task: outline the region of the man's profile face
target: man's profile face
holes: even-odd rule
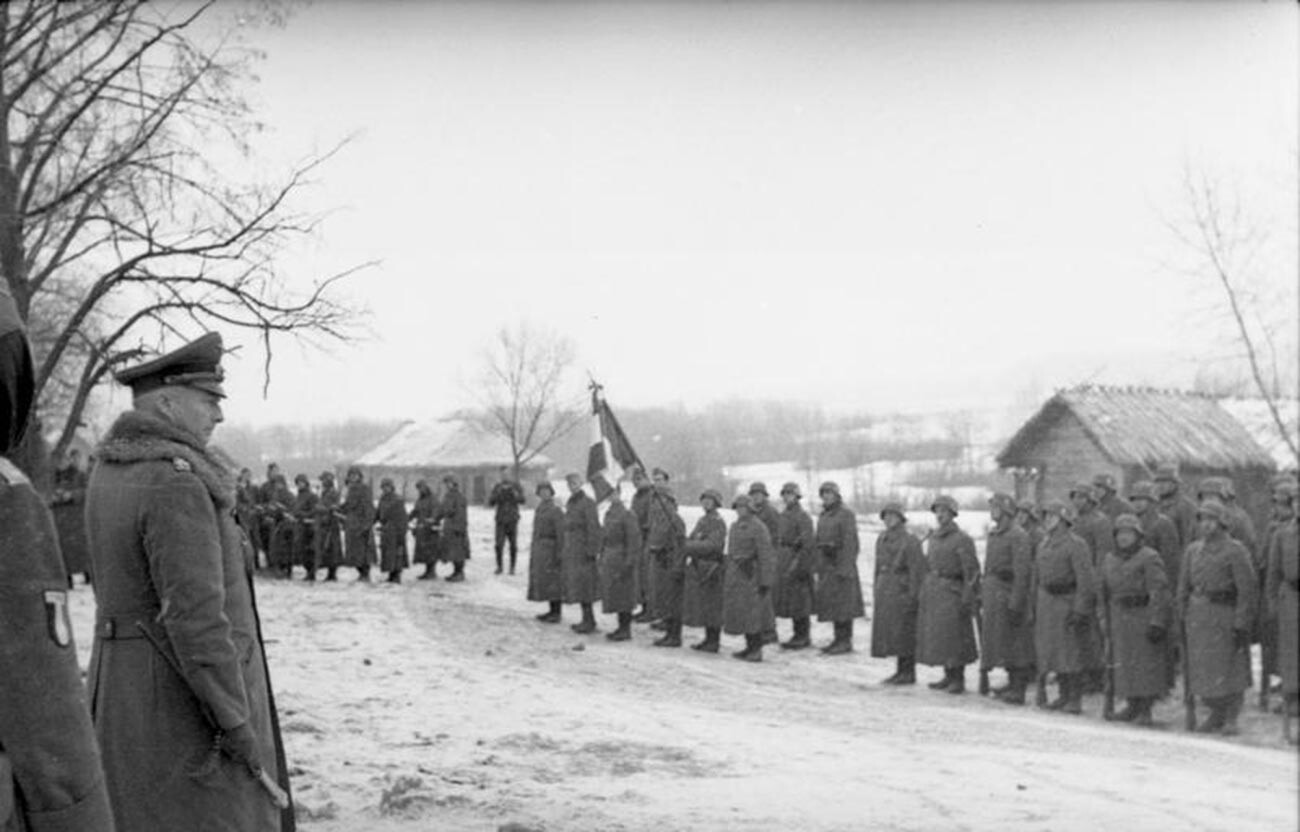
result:
[[[219,397],[211,393],[197,388],[178,386],[167,389],[167,413],[176,424],[200,439],[206,445],[216,427],[224,418]]]

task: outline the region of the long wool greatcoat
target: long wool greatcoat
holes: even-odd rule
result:
[[[1170,622],[1170,588],[1162,559],[1155,549],[1143,546],[1134,552],[1115,551],[1107,555],[1102,567],[1101,584],[1111,648],[1110,662],[1113,668],[1115,696],[1124,697],[1162,697],[1168,692],[1167,647],[1166,642],[1152,643],[1147,636],[1149,627],[1154,625],[1165,629],[1167,639]]]
[[[1109,516],[1096,507],[1092,507],[1078,513],[1073,529],[1074,534],[1082,539],[1088,546],[1092,559],[1094,570],[1099,569],[1105,555],[1114,549],[1113,525]]]
[[[248,536],[252,544],[260,551],[262,543],[258,517],[258,488],[251,483],[236,488],[236,520]],[[84,525],[84,509],[81,517]]]
[[[268,563],[272,568],[287,569],[294,564],[294,540],[297,523],[292,513],[294,497],[282,480],[278,479],[271,483],[268,491],[270,501],[265,507],[272,524],[268,555]]]
[[[68,574],[85,573],[90,569],[88,547],[85,531],[85,515],[84,508],[87,474],[74,466],[69,465],[56,471],[54,477],[54,498],[51,506],[58,534],[59,545]]]
[[[410,513],[410,519],[416,521],[413,532],[414,544],[414,562],[418,564],[433,564],[438,563],[439,536],[436,518],[439,511],[439,502],[431,491],[418,497]]]
[[[540,501],[534,513],[529,559],[529,580],[527,600],[548,602],[563,600],[563,576],[561,562],[561,549],[563,534],[564,511],[556,505],[550,496]]]
[[[841,501],[819,514],[816,526],[815,543],[818,553],[815,610],[820,621],[844,622],[863,615],[865,611],[857,564],[859,542],[855,515]]]
[[[315,539],[317,512],[319,497],[308,488],[298,491],[292,505],[292,515],[294,519],[293,548],[293,564],[311,567],[315,561]]]
[[[727,542],[727,525],[714,509],[700,518],[684,544],[687,562],[684,591],[683,622],[686,626],[716,628],[722,627],[723,609],[724,552]]]
[[[98,607],[89,683],[92,710],[118,830],[277,830],[293,828],[292,808],[281,814],[245,766],[213,750],[214,731],[247,724],[258,741],[258,763],[285,787],[288,782],[242,534],[233,519],[233,481],[219,457],[189,434],[145,413],[129,412],[119,418],[98,450],[99,463],[91,477],[87,506]],[[151,633],[157,644],[141,636],[141,626]]]
[[[1196,537],[1196,504],[1189,498],[1180,492],[1176,491],[1172,494],[1161,498],[1158,502],[1158,511],[1170,519],[1178,533],[1180,562],[1182,554],[1186,548]]]
[[[0,771],[0,791],[14,794],[18,802],[6,811],[0,800],[0,828],[10,829],[15,817],[32,832],[112,832],[114,827],[101,761],[80,676],[67,605],[67,581],[50,512],[27,478],[8,460],[0,456],[0,634]]]
[[[1254,623],[1257,585],[1249,554],[1241,543],[1220,532],[1209,538],[1194,541],[1186,551],[1178,586],[1178,609],[1182,615],[1187,641],[1189,684],[1193,695],[1214,698],[1237,694],[1248,688],[1251,682],[1251,659],[1249,651],[1234,645],[1234,630],[1250,631]]]
[[[1277,625],[1278,668],[1285,694],[1293,696],[1300,691],[1297,668],[1300,657],[1300,581],[1300,530],[1293,520],[1274,531],[1270,539],[1266,591],[1269,619]]]
[[[915,656],[917,635],[917,619],[921,588],[929,566],[922,552],[920,541],[903,526],[885,531],[877,537],[875,548],[875,575],[873,589],[873,603],[871,653],[872,657],[905,656]]]
[[[682,615],[684,583],[684,562],[683,545],[685,534],[684,522],[678,513],[676,501],[668,487],[656,487],[657,494],[652,492],[649,502],[649,527],[646,538],[646,546],[652,566],[652,578],[653,590],[652,608],[656,616],[667,619],[680,619]]]
[[[1038,672],[1077,673],[1097,665],[1099,651],[1093,628],[1068,626],[1066,618],[1072,612],[1093,622],[1096,596],[1096,575],[1088,545],[1062,522],[1044,537],[1035,554],[1034,581],[1035,612],[1034,617],[1035,650]]]
[[[1176,584],[1181,562],[1183,547],[1180,543],[1179,533],[1173,521],[1151,506],[1145,513],[1137,515],[1142,525],[1145,544],[1156,550],[1161,557],[1171,590]]]
[[[635,516],[620,500],[613,500],[606,512],[602,533],[602,549],[600,561],[600,590],[603,611],[607,614],[626,613],[633,611],[639,600],[637,581],[637,563],[641,549],[641,537],[639,525]]]
[[[778,617],[808,618],[812,615],[814,592],[814,573],[818,554],[814,544],[814,528],[812,518],[799,503],[793,503],[780,513],[774,542],[776,546],[776,582],[772,591],[774,615]]]
[[[929,568],[921,588],[918,616],[918,637],[916,659],[919,663],[934,666],[959,667],[978,659],[973,617],[979,584],[979,565],[972,539],[954,523],[950,522],[937,528],[927,540],[927,560]]]
[[[467,504],[464,496],[458,488],[448,487],[441,500],[439,512],[437,516],[441,524],[440,541],[440,561],[456,564],[462,563],[471,558],[468,535],[468,525]]]
[[[1031,586],[1033,567],[1033,553],[1028,533],[1010,521],[1005,521],[990,529],[986,549],[981,598],[981,667],[988,669],[997,667],[1023,668],[1035,665]]]
[[[581,490],[568,498],[565,511],[563,543],[561,560],[565,603],[593,603],[600,600],[600,588],[598,572],[598,559],[601,543],[601,530],[596,503]]]
[[[342,557],[341,522],[338,516],[341,504],[341,495],[336,487],[329,486],[322,488],[317,505],[316,532],[314,541],[315,549],[315,565],[320,568],[335,568],[343,562]]]
[[[345,556],[347,565],[360,569],[367,568],[376,561],[373,528],[375,509],[371,488],[364,482],[355,482],[348,485],[342,509],[344,516]]]
[[[771,604],[759,589],[772,587],[775,570],[775,552],[767,527],[758,517],[751,515],[737,520],[730,529],[728,542],[724,583],[723,628],[726,633],[736,635],[753,635],[771,630],[775,625]]]
[[[652,488],[648,485],[637,489],[631,500],[631,511],[637,521],[640,534],[640,545],[637,562],[638,600],[648,609],[653,599],[653,563],[650,557],[648,544],[650,511],[650,502],[653,498]]]
[[[407,531],[407,514],[404,501],[396,492],[381,494],[375,515],[375,520],[379,527],[380,557],[380,570],[388,572],[403,569],[409,565],[406,541]]]

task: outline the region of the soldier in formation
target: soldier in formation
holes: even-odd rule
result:
[[[653,613],[653,565],[648,544],[650,519],[650,503],[654,496],[652,483],[645,471],[638,466],[632,470],[632,482],[635,490],[631,502],[631,511],[638,524],[641,542],[637,560],[638,586],[638,600],[641,605],[641,611],[633,616],[633,621],[637,623],[648,623],[656,619]]]
[[[1088,544],[1072,530],[1077,517],[1073,506],[1054,499],[1042,507],[1044,536],[1035,553],[1034,585],[1035,609],[1034,619],[1035,653],[1038,673],[1055,674],[1059,695],[1046,707],[1071,714],[1080,714],[1084,672],[1097,665],[1093,627],[1096,592],[1095,570]]]
[[[293,563],[304,567],[306,572],[305,581],[315,581],[317,569],[315,554],[315,530],[319,497],[312,490],[308,476],[299,473],[294,479],[297,490],[291,509],[293,521]]]
[[[1111,718],[1146,726],[1152,725],[1151,705],[1168,693],[1167,644],[1170,625],[1170,588],[1163,558],[1157,550],[1146,544],[1146,533],[1140,520],[1135,514],[1121,514],[1114,521],[1115,548],[1106,555],[1101,571],[1099,584],[1108,654],[1107,665],[1112,677],[1112,696],[1127,699],[1125,707]]]
[[[631,639],[632,615],[638,600],[638,562],[641,551],[641,530],[636,517],[623,503],[620,491],[616,487],[608,497],[609,502],[601,531],[601,551],[599,567],[601,600],[603,613],[616,615],[617,628],[605,636],[610,641],[626,641]]]
[[[30,349],[16,307],[0,279],[0,573],[0,779],[0,792],[13,798],[0,801],[0,828],[49,832],[111,832],[115,829],[104,772],[78,664],[68,606],[68,583],[51,512],[26,475],[8,458],[25,434],[33,405],[34,375]]]
[[[380,485],[381,495],[375,512],[374,521],[378,527],[380,547],[379,556],[381,570],[387,573],[387,582],[400,584],[402,572],[408,564],[408,556],[406,542],[408,527],[408,518],[404,500],[396,492],[392,478],[382,478]]]
[[[346,564],[358,570],[358,581],[368,582],[370,570],[376,559],[373,529],[375,508],[371,488],[365,481],[359,468],[349,467],[345,477],[346,490],[342,506],[344,537],[344,552]]]
[[[715,653],[719,651],[723,612],[724,553],[727,543],[727,526],[718,513],[723,500],[716,490],[708,489],[700,497],[700,504],[704,512],[684,542],[685,571],[683,599],[683,626],[704,628],[705,638],[691,647],[697,651]]]
[[[978,658],[974,626],[979,589],[979,565],[973,540],[955,523],[959,508],[950,496],[942,495],[935,499],[931,507],[939,526],[928,537],[926,556],[928,567],[921,589],[918,617],[917,661],[922,664],[943,667],[944,678],[931,684],[929,688],[955,694],[965,693],[964,667]]]
[[[455,476],[448,474],[443,477],[444,490],[437,518],[440,528],[440,555],[442,560],[452,564],[453,572],[445,579],[449,582],[463,582],[465,578],[465,563],[470,557],[467,502],[460,488],[460,484]]]
[[[727,634],[744,635],[746,647],[732,654],[735,658],[749,662],[761,662],[766,633],[775,628],[769,595],[775,573],[775,553],[767,527],[755,514],[751,497],[742,494],[732,503],[738,517],[729,532],[724,583],[723,628]]]
[[[321,490],[317,504],[314,562],[315,567],[326,569],[325,581],[337,581],[337,568],[343,561],[342,538],[342,527],[343,515],[341,510],[342,498],[336,485],[334,473],[325,471],[320,474]]]
[[[554,503],[554,490],[549,482],[541,482],[536,486],[535,494],[538,498],[538,504],[534,514],[529,560],[529,581],[527,593],[527,600],[548,603],[548,611],[537,616],[538,620],[548,624],[561,622],[564,590],[562,560],[562,545],[564,526],[564,511]]]
[[[801,506],[802,495],[797,483],[787,482],[782,487],[780,494],[785,506],[779,515],[775,541],[777,558],[775,583],[772,591],[774,618],[791,618],[793,627],[792,637],[780,645],[784,650],[801,650],[811,646],[811,618],[815,594],[814,579],[817,551],[814,545],[814,527],[812,518]]]
[[[79,451],[75,448],[69,450],[64,464],[54,471],[53,491],[50,503],[54,517],[61,551],[69,578],[69,587],[74,575],[82,574],[87,584],[92,583],[92,576],[84,523],[84,505],[88,475],[82,465]]]
[[[576,633],[589,634],[598,631],[594,616],[594,604],[601,599],[598,564],[601,542],[601,531],[596,502],[583,491],[581,477],[574,472],[565,476],[570,495],[566,503],[563,530],[561,565],[563,575],[564,603],[580,605],[581,621],[570,628]]]
[[[669,486],[669,474],[657,467],[652,472],[652,493],[649,502],[649,517],[646,545],[652,563],[653,603],[654,614],[664,624],[664,635],[654,642],[655,646],[670,648],[681,646],[681,637],[685,575],[683,548],[685,534],[684,523],[677,511],[677,505]]]
[[[488,500],[488,506],[494,509],[494,548],[496,564],[495,574],[503,574],[503,551],[507,542],[509,547],[509,574],[515,575],[518,549],[517,536],[521,505],[525,504],[525,496],[519,483],[509,475],[509,469],[503,465],[500,470],[500,481],[493,487]]]
[[[1264,605],[1266,609],[1266,622],[1276,629],[1278,668],[1282,686],[1283,706],[1290,716],[1296,716],[1300,702],[1300,681],[1297,670],[1300,663],[1300,591],[1300,529],[1297,525],[1297,488],[1294,482],[1285,482],[1274,490],[1275,526],[1269,538],[1268,565],[1265,586]]]
[[[436,567],[439,557],[439,532],[437,519],[440,507],[438,500],[427,480],[421,479],[416,482],[417,498],[409,515],[414,541],[414,563],[424,565],[424,571],[419,577],[423,580],[431,580],[437,578]]]
[[[915,685],[917,622],[921,591],[928,567],[919,539],[906,529],[907,520],[902,504],[888,503],[881,509],[880,516],[886,530],[877,537],[875,548],[875,577],[873,589],[873,610],[871,656],[881,658],[896,657],[896,671],[883,682],[892,685]]]
[[[827,481],[818,488],[824,511],[818,516],[814,539],[817,552],[815,610],[820,621],[833,622],[834,634],[833,641],[820,650],[824,655],[843,655],[853,652],[853,621],[865,613],[857,562],[860,547],[855,514],[844,504],[838,484]]]
[[[1009,684],[995,695],[1006,704],[1023,705],[1028,685],[1033,678],[1035,665],[1031,586],[1034,554],[1029,534],[1015,522],[1016,504],[1012,497],[1003,493],[995,493],[989,502],[992,525],[989,530],[982,583],[981,624],[981,667],[984,672],[999,666],[1006,669]]]
[[[779,520],[780,512],[771,504],[765,483],[755,482],[750,485],[748,493],[752,506],[753,514],[767,527],[771,539],[775,541],[779,532]],[[780,641],[774,623],[772,629],[762,633],[764,644],[771,644]],[[773,600],[770,595],[765,598],[765,603],[771,604]]]

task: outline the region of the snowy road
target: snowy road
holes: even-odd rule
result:
[[[741,639],[725,637],[723,655],[651,648],[652,633],[640,626],[632,643],[610,644],[602,636],[576,637],[567,627],[539,624],[524,597],[525,575],[493,578],[481,524],[476,524],[475,556],[465,585],[412,580],[399,586],[260,581],[259,600],[304,830],[493,830],[508,822],[546,830],[1058,830],[1081,829],[1280,830],[1296,828],[1298,755],[1278,742],[1278,722],[1248,707],[1244,737],[1230,741],[1185,735],[1176,702],[1156,710],[1165,730],[1142,730],[1102,723],[1099,696],[1085,699],[1085,717],[1067,717],[1007,706],[970,694],[959,697],[931,692],[923,685],[940,673],[927,669],[916,688],[886,689],[879,684],[893,664],[866,656],[867,625],[859,624],[856,655],[835,659],[768,648],[762,665],[735,662],[727,654]],[[78,635],[87,632],[93,612],[88,592],[75,592]],[[829,641],[829,625],[815,625],[814,640]]]

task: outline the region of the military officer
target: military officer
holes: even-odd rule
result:
[[[754,514],[750,497],[741,494],[732,504],[738,518],[729,531],[723,605],[723,629],[727,634],[745,636],[746,647],[732,654],[735,658],[750,662],[762,662],[763,634],[773,627],[772,608],[768,597],[775,570],[775,554],[767,528]]]
[[[1036,549],[1034,576],[1035,615],[1034,619],[1035,651],[1038,672],[1055,674],[1059,696],[1046,708],[1070,714],[1081,714],[1082,673],[1098,664],[1096,642],[1093,629],[1096,597],[1096,573],[1088,545],[1070,529],[1075,520],[1074,507],[1059,500],[1051,500],[1042,508],[1045,537]]]
[[[1166,647],[1170,622],[1170,589],[1161,556],[1155,549],[1143,544],[1145,535],[1141,521],[1136,515],[1122,514],[1114,520],[1116,545],[1103,562],[1099,584],[1110,654],[1108,664],[1113,677],[1113,695],[1127,699],[1126,706],[1112,718],[1149,727],[1152,723],[1151,709],[1154,701],[1168,692]]]
[[[985,671],[997,667],[1006,667],[1008,686],[996,694],[999,700],[1012,705],[1024,705],[1026,689],[1032,678],[1035,665],[1030,587],[1033,569],[1033,552],[1028,533],[1015,523],[1016,505],[1011,495],[998,492],[989,499],[990,517],[993,523],[988,533],[981,598],[981,666]]]
[[[559,623],[562,617],[563,579],[561,559],[564,513],[554,502],[554,490],[549,482],[541,481],[535,488],[535,494],[539,500],[534,516],[529,556],[529,582],[526,600],[548,603],[548,611],[535,617],[544,623]]]
[[[562,555],[564,602],[580,605],[582,620],[570,628],[581,635],[598,631],[594,616],[594,603],[599,600],[600,592],[598,559],[601,545],[601,531],[596,503],[583,489],[583,479],[576,473],[566,474],[566,484],[570,491],[565,510]]]
[[[92,712],[103,753],[111,800],[119,829],[279,830],[293,827],[292,807],[276,805],[288,782],[249,569],[233,516],[233,477],[208,442],[222,415],[221,337],[210,333],[176,351],[120,372],[116,379],[132,390],[133,408],[116,419],[99,448],[87,498],[87,520],[96,577],[98,607],[89,683]]]
[[[1187,548],[1178,586],[1177,605],[1186,633],[1188,673],[1187,683],[1192,694],[1202,698],[1212,713],[1195,729],[1201,733],[1220,732],[1229,735],[1239,732],[1237,722],[1245,691],[1251,684],[1250,655],[1251,632],[1255,619],[1257,584],[1250,557],[1244,546],[1228,535],[1231,517],[1226,507],[1216,500],[1208,499],[1198,507],[1198,539]]]
[[[781,644],[782,649],[795,650],[811,647],[810,630],[814,596],[814,576],[817,552],[814,545],[814,528],[812,519],[801,505],[801,491],[795,482],[787,482],[782,487],[780,494],[785,506],[779,517],[778,530],[774,539],[777,553],[776,580],[773,592],[774,617],[792,618],[793,633],[790,639]]]
[[[896,656],[896,672],[884,680],[885,685],[915,685],[915,658],[918,614],[921,589],[928,567],[919,539],[906,529],[906,515],[901,503],[889,502],[881,509],[879,517],[885,525],[885,531],[877,537],[875,548],[875,576],[873,588],[873,610],[871,656],[880,658]]]
[[[683,607],[683,626],[705,628],[705,638],[691,647],[695,650],[712,653],[718,652],[723,615],[723,597],[724,557],[727,541],[727,525],[717,513],[722,503],[721,495],[715,489],[708,489],[699,497],[704,513],[684,542],[685,572]]]
[[[823,507],[817,521],[814,539],[819,556],[817,563],[815,610],[819,620],[833,622],[834,636],[833,641],[820,650],[825,655],[841,655],[853,652],[853,620],[865,613],[857,562],[860,547],[855,515],[844,503],[836,482],[826,481],[818,488]]]
[[[6,456],[18,445],[27,427],[33,403],[34,375],[30,350],[19,317],[4,280],[0,278],[0,796],[0,825],[0,829],[39,832],[112,832],[114,825],[104,774],[78,665],[68,610],[68,586],[51,513],[29,480]]]
[[[926,554],[928,570],[921,589],[918,616],[918,636],[917,661],[922,664],[944,667],[944,679],[930,684],[930,688],[956,694],[965,693],[964,667],[978,658],[974,627],[979,588],[979,565],[973,541],[955,522],[958,512],[956,501],[948,495],[941,495],[933,501],[931,508],[938,524],[927,539]]]

